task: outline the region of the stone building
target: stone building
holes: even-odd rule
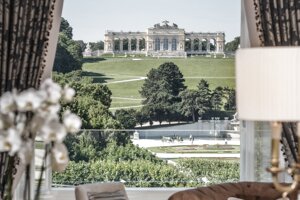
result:
[[[201,54],[208,54],[212,53],[217,54],[224,54],[225,38],[225,32],[212,32],[214,33],[206,32],[184,32],[186,31],[175,24],[169,25],[169,21],[165,21],[161,24],[155,24],[154,27],[149,28],[144,32],[122,32],[106,31],[105,40],[104,53],[116,53],[139,54],[145,54],[146,56],[169,57],[184,57],[188,55]]]

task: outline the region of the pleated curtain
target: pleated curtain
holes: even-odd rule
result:
[[[52,25],[55,0],[0,0],[0,95],[15,88],[20,91],[32,87],[36,88],[39,86],[45,65],[45,57],[47,54],[47,48],[49,41],[49,33]],[[3,199],[3,193],[6,182],[7,173],[16,173],[16,166],[18,163],[16,158],[9,158],[6,153],[0,153],[0,199]],[[14,166],[13,170],[10,166]]]

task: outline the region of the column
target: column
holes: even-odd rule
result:
[[[128,38],[128,51],[131,52],[131,38]]]
[[[217,52],[221,52],[221,42],[219,41],[217,42],[216,43],[216,50]]]
[[[194,49],[194,39],[191,39],[191,50],[193,53]]]
[[[210,39],[207,39],[207,52],[210,52]]]
[[[199,47],[198,47],[200,52],[202,52],[202,39],[199,39]]]
[[[120,49],[119,47],[121,53],[123,50],[123,39],[120,39]]]
[[[136,44],[136,51],[139,51],[140,50],[139,45],[139,39],[137,37]]]
[[[110,49],[111,51],[115,51],[114,47],[115,43],[114,45],[114,40],[111,40],[111,45]]]
[[[162,40],[160,37],[160,51],[163,51],[164,49],[163,47],[164,41],[163,37]]]

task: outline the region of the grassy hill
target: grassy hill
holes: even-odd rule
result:
[[[139,107],[141,104],[141,97],[138,91],[139,91],[144,81],[144,79],[151,68],[156,68],[165,62],[173,62],[179,67],[185,78],[185,84],[191,89],[195,89],[200,79],[206,79],[209,83],[212,89],[218,86],[227,86],[231,88],[235,88],[234,69],[234,58],[228,58],[224,59],[220,58],[192,57],[194,58],[165,58],[161,59],[151,58],[142,58],[138,59],[130,58],[123,58],[87,59],[83,66],[83,70],[86,71],[89,76],[93,77],[95,81],[103,84],[107,84],[113,93],[112,98],[113,99],[111,109],[113,110],[119,107]]]

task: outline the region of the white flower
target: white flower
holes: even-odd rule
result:
[[[18,95],[16,97],[16,102],[18,110],[19,111],[32,111],[38,109],[43,101],[43,98],[39,95],[38,94],[35,89],[29,89],[22,92]]]
[[[2,127],[0,127],[0,130],[6,129],[10,127],[14,126],[15,114],[13,112],[9,112],[9,113],[1,115],[0,116],[0,121],[3,121],[1,122],[0,123]]]
[[[62,143],[55,143],[55,144],[51,152],[52,154],[51,156],[52,170],[60,172],[64,171],[67,166],[67,165],[69,161],[68,152],[66,146]]]
[[[15,107],[14,97],[13,93],[9,92],[5,92],[7,93],[4,93],[0,99],[0,112],[4,114],[6,114],[13,111]]]
[[[9,128],[7,131],[7,132],[1,134],[0,137],[0,150],[1,152],[5,152],[8,151],[10,156],[13,156],[20,148],[22,143],[20,135],[17,131],[17,130],[13,128]]]
[[[61,107],[59,104],[53,104],[55,105],[51,105],[46,108],[47,112],[50,114],[56,114],[60,111]]]
[[[35,115],[32,119],[29,125],[31,132],[34,133],[38,132],[41,128],[45,122],[45,121],[44,117],[43,117],[39,115]]]
[[[68,132],[73,133],[75,133],[79,131],[81,127],[82,123],[81,119],[76,115],[72,113],[69,112],[71,111],[66,111],[64,114],[63,118],[63,122]]]
[[[65,86],[63,92],[63,96],[64,100],[68,102],[72,101],[73,98],[75,94],[75,90],[74,89],[67,86]]]
[[[25,113],[19,113],[16,117],[16,122],[18,123],[22,122],[20,123],[25,123],[27,118]]]
[[[55,141],[62,142],[67,134],[65,127],[60,123],[56,120],[51,120],[51,121],[44,123],[40,130],[39,134],[43,140],[47,143],[52,142],[50,141]]]
[[[18,156],[23,164],[27,165],[28,164],[31,162],[33,153],[33,144],[32,140],[29,140],[25,142],[24,141],[18,153]]]
[[[46,91],[48,96],[47,101],[51,103],[58,103],[61,97],[61,90],[62,92],[61,86],[56,83],[53,82],[52,79],[46,79],[41,85],[40,89]]]

